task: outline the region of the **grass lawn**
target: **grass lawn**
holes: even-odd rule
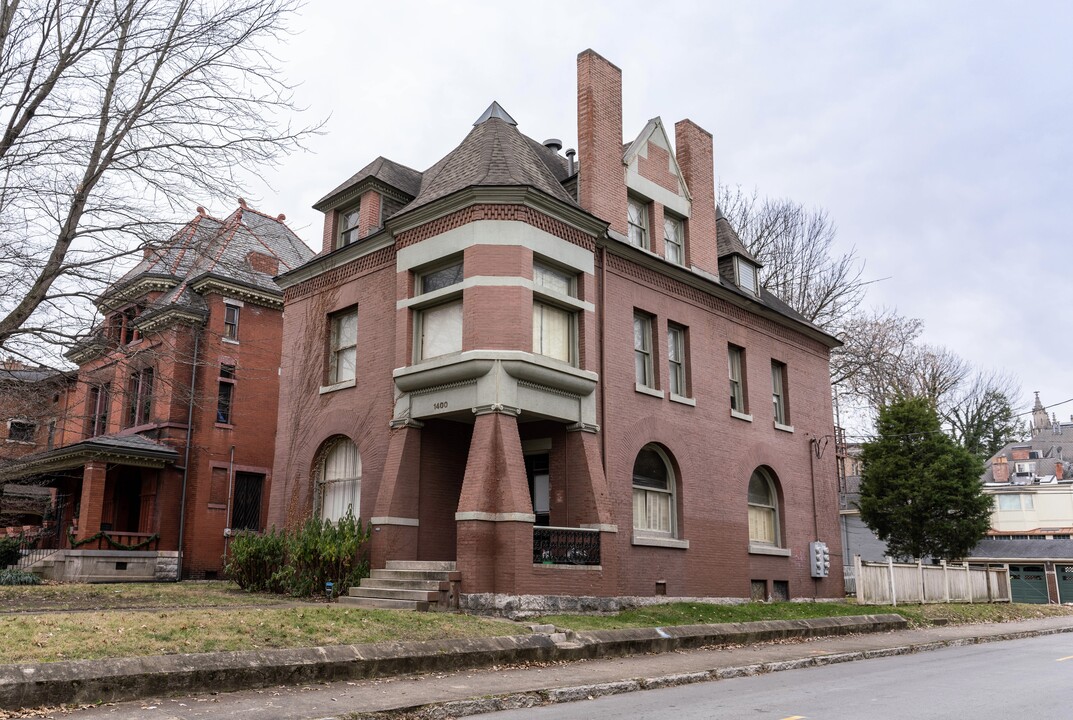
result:
[[[352,609],[335,604],[297,608],[227,609],[152,611],[127,611],[27,613],[0,615],[0,656],[8,663],[32,662],[276,648],[513,635],[528,633],[527,627],[505,621],[445,613],[423,613]]]
[[[175,584],[52,585],[0,588],[0,620],[0,658],[7,663],[16,663],[237,650],[516,635],[530,632],[524,624],[459,614],[399,612],[355,609],[336,604],[302,603],[286,597],[246,593],[227,582],[187,582]],[[1073,615],[1073,607],[1034,605],[987,605],[859,606],[851,602],[831,603],[750,603],[731,605],[680,603],[635,609],[608,616],[559,615],[542,618],[538,621],[577,630],[704,624],[896,612],[906,617],[914,627],[942,623],[996,622],[1052,615]]]
[[[37,586],[0,586],[0,611],[82,610],[124,608],[156,608],[261,606],[293,604],[294,599],[279,595],[247,593],[233,583],[224,581],[186,581],[181,583],[48,584]]]
[[[937,624],[959,624],[1008,621],[1057,615],[1073,615],[1073,607],[1048,605],[1006,604],[985,605],[981,604],[862,606],[851,601],[830,603],[750,603],[727,605],[692,603],[676,603],[632,609],[612,615],[600,616],[558,615],[541,617],[539,621],[574,630],[587,630],[742,622],[765,620],[782,620],[837,616],[896,613],[906,618],[912,627],[922,627]]]

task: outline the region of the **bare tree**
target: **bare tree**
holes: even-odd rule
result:
[[[953,439],[982,460],[988,459],[1008,443],[1025,439],[1026,432],[1025,423],[1017,417],[1012,400],[1020,394],[1020,389],[1016,381],[1009,375],[991,372],[976,373],[968,380],[960,384],[939,406],[939,411],[944,423]]]
[[[863,278],[864,263],[857,257],[854,249],[841,253],[834,247],[838,229],[824,209],[808,209],[792,200],[760,198],[755,190],[750,195],[739,186],[731,187],[720,185],[718,204],[746,247],[763,266],[760,279],[763,287],[778,297],[811,322],[832,333],[839,333],[862,301],[869,281]]]
[[[25,356],[29,346],[42,342],[63,345],[87,326],[93,311],[85,301],[99,293],[132,254],[171,235],[177,208],[184,216],[200,199],[233,197],[247,173],[257,174],[274,165],[312,130],[291,128],[288,117],[293,110],[289,86],[281,79],[270,48],[286,34],[285,22],[296,6],[295,0],[233,0],[224,4],[207,0],[0,0],[0,234],[0,349]]]

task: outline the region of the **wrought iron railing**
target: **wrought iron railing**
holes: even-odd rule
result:
[[[533,559],[534,564],[562,564],[595,566],[600,564],[600,533],[597,529],[550,527],[534,526]]]
[[[59,551],[62,544],[60,526],[64,513],[67,497],[61,494],[54,494],[43,499],[45,505],[42,511],[41,507],[34,508],[41,513],[42,520],[40,525],[23,526],[17,537],[18,559],[13,566],[22,569],[29,568]]]

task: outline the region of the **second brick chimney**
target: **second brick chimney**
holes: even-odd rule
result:
[[[714,275],[718,275],[718,258],[716,238],[715,192],[713,152],[713,139],[711,134],[691,121],[687,119],[675,123],[676,158],[692,198],[690,214],[687,228],[691,264]]]

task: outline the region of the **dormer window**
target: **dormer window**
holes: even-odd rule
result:
[[[340,217],[339,240],[338,247],[342,247],[358,241],[360,208],[357,205],[345,211],[340,213]]]
[[[757,279],[756,267],[750,262],[738,256],[735,261],[738,282],[738,286],[743,290],[754,295],[759,295],[759,289]]]
[[[637,198],[632,197],[628,198],[628,238],[630,243],[640,248],[649,249],[648,230],[649,229],[647,204]]]

